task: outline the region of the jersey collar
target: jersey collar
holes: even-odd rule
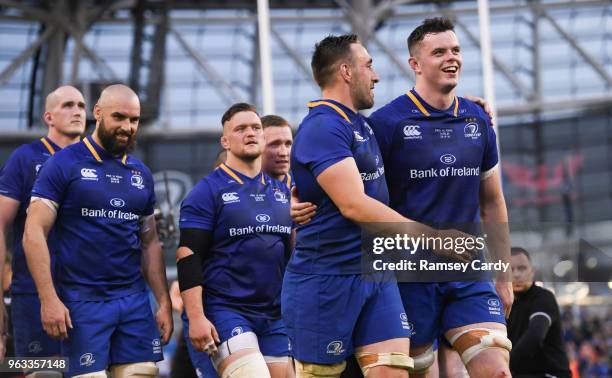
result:
[[[458,115],[459,100],[457,96],[454,97],[453,103],[448,109],[444,110],[440,110],[433,107],[424,101],[418,94],[414,88],[409,91],[406,94],[411,102],[413,102],[417,108],[421,111],[421,113],[428,117],[431,116],[431,112],[442,112],[450,114],[457,118]]]
[[[289,189],[291,189],[292,179],[291,173],[289,171],[285,176],[282,181]]]
[[[90,135],[87,135],[83,140],[83,142],[91,154],[98,162],[102,162],[103,160],[116,159],[116,157],[107,152],[107,151],[96,143]],[[125,165],[127,161],[127,154],[124,154],[121,159],[121,162]]]
[[[224,163],[219,165],[219,169],[223,170],[223,171],[237,182],[242,185],[246,182],[251,181],[255,181],[260,180],[261,184],[265,185],[265,180],[264,175],[262,170],[259,174],[252,178],[251,178],[233,169],[226,164]]]
[[[354,123],[350,120],[358,114],[354,112],[349,108],[337,101],[329,99],[322,99],[314,101],[308,103],[307,106],[311,109],[322,106],[331,108],[338,114],[347,122],[350,124]]]
[[[43,137],[39,139],[51,155],[53,155],[58,151],[62,149],[58,146],[52,141],[47,137]]]

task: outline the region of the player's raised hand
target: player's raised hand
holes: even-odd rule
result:
[[[67,332],[68,328],[73,328],[70,316],[69,311],[56,295],[55,297],[41,300],[41,321],[44,329],[50,337],[61,340],[67,338],[68,334]]]
[[[506,320],[509,316],[514,299],[514,293],[512,287],[512,282],[508,281],[496,281],[496,289],[497,293],[501,300],[504,307],[504,313]]]
[[[220,341],[218,334],[213,324],[202,314],[194,319],[189,318],[189,337],[193,346],[196,350],[205,352],[211,355],[215,354],[217,350],[217,345]]]
[[[157,311],[156,316],[156,321],[162,337],[162,342],[164,345],[168,343],[173,332],[173,328],[172,309],[170,305],[160,306]]]
[[[292,219],[296,224],[301,225],[308,223],[315,215],[317,206],[309,202],[299,202],[299,199],[296,186],[291,189],[291,205],[290,214]]]

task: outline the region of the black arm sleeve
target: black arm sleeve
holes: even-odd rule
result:
[[[180,236],[179,247],[186,247],[195,253],[185,257],[177,261],[177,269],[180,292],[202,285],[203,279],[202,268],[202,264],[205,258],[209,255],[209,251],[212,243],[212,232],[199,229],[189,229],[180,229]]]
[[[516,344],[514,345],[510,354],[510,362],[519,361],[531,358],[540,349],[542,344],[551,325],[550,318],[541,313],[535,313],[529,321],[529,326],[521,336]]]

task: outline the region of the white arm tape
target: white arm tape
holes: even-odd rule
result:
[[[37,201],[41,201],[47,206],[56,214],[58,209],[59,209],[59,204],[54,201],[44,198],[40,197],[32,196],[30,202],[31,203],[33,203]]]
[[[492,175],[498,168],[499,167],[499,163],[497,163],[497,164],[488,170],[487,171],[481,172],[480,179],[481,181],[486,179]]]

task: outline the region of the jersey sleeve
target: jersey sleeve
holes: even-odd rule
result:
[[[62,157],[56,154],[47,160],[40,169],[32,190],[32,196],[48,199],[57,203],[58,204],[62,204],[65,190],[69,182],[69,171],[74,164],[62,164]]]
[[[544,288],[539,294],[536,300],[534,300],[530,310],[529,318],[530,322],[533,318],[540,316],[545,318],[549,321],[549,326],[559,318],[559,310],[554,295],[545,289]]]
[[[387,164],[388,158],[392,146],[393,136],[395,129],[393,122],[384,116],[385,108],[383,108],[375,112],[368,118],[368,122],[372,129],[376,138],[383,160],[383,164]]]
[[[481,166],[481,172],[483,173],[483,177],[487,177],[487,173],[492,169],[498,164],[498,153],[496,141],[496,134],[492,125],[487,115],[484,119],[486,124],[486,143],[483,156],[483,160]]]
[[[149,183],[148,187],[149,189],[149,198],[147,202],[147,204],[143,212],[143,215],[146,216],[153,215],[156,202],[156,196],[154,188],[154,181],[151,173],[149,169],[148,168],[144,171],[146,171]]]
[[[213,231],[215,223],[215,197],[209,182],[206,180],[201,180],[192,190],[182,202],[180,213],[179,228],[183,229],[188,228],[194,228],[209,231]]]
[[[307,142],[295,146],[296,150],[296,158],[303,164],[317,177],[329,167],[345,158],[354,156],[351,149],[351,144],[354,137],[350,126],[339,120],[337,116],[324,115],[322,114],[313,118],[310,124],[301,130],[305,134],[301,137]]]
[[[21,202],[24,198],[26,193],[24,193],[25,180],[24,176],[25,168],[21,155],[21,149],[16,149],[9,157],[5,165],[0,170],[0,194],[18,201]]]

